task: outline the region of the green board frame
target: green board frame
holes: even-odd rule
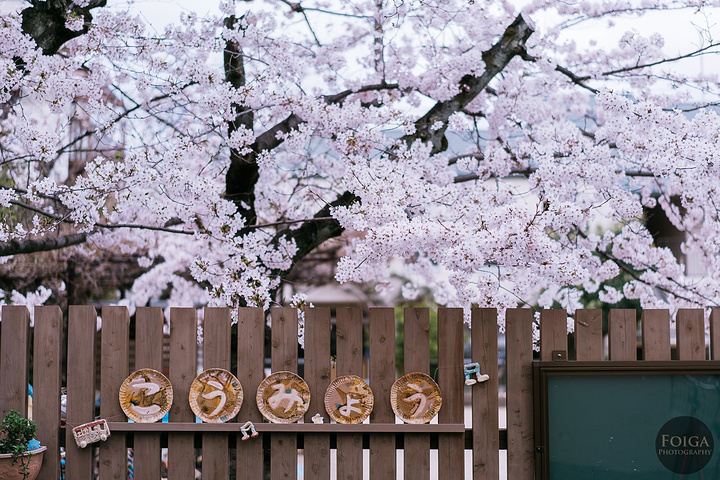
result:
[[[720,361],[618,362],[533,362],[535,403],[534,407],[536,470],[540,480],[606,479],[611,480],[696,480],[720,477]]]

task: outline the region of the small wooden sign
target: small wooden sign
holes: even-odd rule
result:
[[[237,415],[241,408],[244,396],[242,387],[238,379],[230,372],[224,369],[212,368],[204,371],[195,378],[190,387],[189,400],[192,411],[205,423],[223,423],[229,421]]]
[[[374,396],[370,387],[363,379],[358,376],[352,375],[347,375],[336,378],[327,388],[324,400],[326,410],[332,419],[338,423],[349,424],[355,424],[362,423],[370,414],[374,406]]]
[[[422,424],[429,423],[438,413],[442,404],[442,399],[439,387],[433,379],[425,373],[416,372],[407,374],[395,381],[391,389],[391,405],[394,412],[404,422],[412,424]]]
[[[105,419],[101,419],[95,421],[77,426],[72,429],[73,435],[76,443],[80,448],[84,448],[89,444],[107,440],[111,434],[107,423]]]
[[[303,417],[309,407],[310,399],[310,392],[307,383],[295,373],[287,371],[280,371],[271,374],[260,383],[257,391],[256,400],[259,410],[266,419],[273,423],[293,423]]]

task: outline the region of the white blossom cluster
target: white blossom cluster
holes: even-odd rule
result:
[[[437,101],[449,104],[467,88],[466,79],[484,74],[487,54],[519,12],[501,0],[466,1],[345,2],[309,0],[295,13],[274,2],[221,3],[223,15],[236,15],[234,24],[188,12],[163,31],[152,30],[132,8],[120,3],[94,9],[92,23],[81,17],[67,18],[67,29],[89,31],[68,42],[59,55],[44,55],[22,30],[19,14],[2,15],[0,27],[0,243],[46,238],[72,232],[88,234],[86,243],[72,247],[88,257],[101,250],[133,255],[144,270],[124,300],[139,306],[164,297],[173,305],[269,306],[300,250],[293,233],[320,220],[313,217],[347,191],[354,200],[328,210],[348,234],[335,279],[386,286],[398,275],[403,278],[402,292],[412,299],[427,288],[441,305],[507,308],[530,304],[580,309],[582,292],[598,293],[603,303],[637,298],[644,307],[718,306],[720,302],[720,118],[717,112],[720,88],[715,76],[685,66],[696,57],[719,54],[708,29],[701,47],[670,48],[668,32],[621,31],[610,45],[571,39],[578,25],[610,25],[632,14],[685,12],[710,18],[713,2],[651,0],[563,2],[535,0],[521,12],[535,28],[523,55],[516,55],[469,104],[421,125],[417,122]],[[648,209],[658,206],[682,235],[681,252],[699,258],[706,274],[692,277],[669,249],[658,245],[645,224]],[[234,155],[258,165],[252,205],[235,203],[225,192]],[[232,86],[223,68],[223,54],[241,57],[243,81]],[[421,129],[445,134],[447,145],[441,147],[417,137]],[[623,274],[630,275],[621,290],[603,284]],[[31,298],[36,304],[48,299],[43,290]],[[306,297],[295,297],[293,305],[308,305]],[[257,217],[250,219],[242,213],[251,207]]]

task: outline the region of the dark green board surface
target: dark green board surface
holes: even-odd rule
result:
[[[669,374],[665,375],[549,375],[547,384],[548,432],[547,455],[551,480],[605,479],[612,480],[653,480],[676,479],[691,480],[720,479],[720,375],[698,375]],[[673,472],[660,462],[656,446],[661,428],[671,419],[683,416],[696,417],[709,428],[713,438],[705,440],[714,446],[710,450],[704,443],[694,449],[686,445],[685,450],[694,450],[691,455],[696,455],[698,450],[711,451],[707,464],[698,472],[681,474]],[[684,462],[693,456],[673,456],[673,461]],[[665,442],[668,448],[673,435],[669,432]],[[674,443],[688,442],[675,437]],[[694,439],[695,444],[703,442],[701,437]]]

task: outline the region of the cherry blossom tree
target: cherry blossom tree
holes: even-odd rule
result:
[[[503,0],[223,1],[217,17],[183,13],[178,22],[158,32],[130,4],[101,0],[31,0],[0,17],[0,252],[5,280],[19,259],[34,257],[36,264],[72,258],[74,272],[124,269],[114,280],[128,302],[139,305],[164,297],[173,305],[193,304],[264,306],[280,301],[281,285],[302,269],[303,259],[339,238],[344,242],[334,273],[339,282],[366,282],[381,288],[402,270],[406,296],[428,287],[441,305],[511,307],[537,300],[541,306],[557,301],[572,311],[582,291],[599,292],[601,300],[640,299],[645,307],[717,306],[720,301],[720,217],[718,78],[698,66],[698,60],[718,58],[712,18],[717,1],[640,0],[533,1],[521,6]],[[658,206],[685,236],[682,248],[701,257],[708,275],[691,278],[668,248],[657,246],[643,220],[646,210]],[[69,278],[56,272],[36,284],[5,281],[5,301],[42,302],[73,287]],[[662,16],[672,17],[672,31],[652,33],[631,29],[613,37],[613,25],[631,18],[633,26],[661,23]],[[697,38],[683,45],[675,42],[682,18]],[[622,274],[632,279],[620,290],[601,286]]]

